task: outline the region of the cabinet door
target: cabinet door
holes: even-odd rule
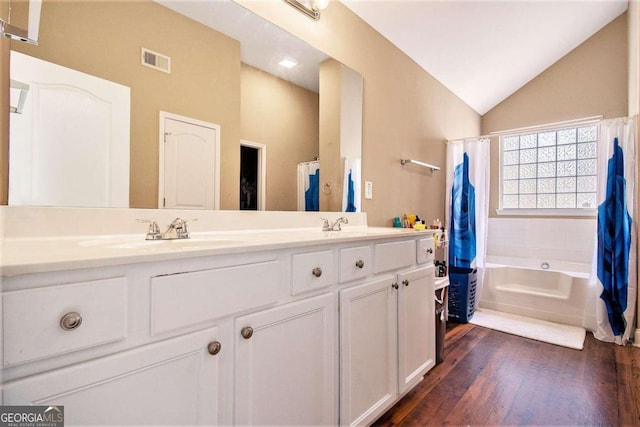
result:
[[[200,332],[123,352],[118,354],[56,370],[13,382],[4,384],[3,405],[63,405],[65,410],[65,420],[68,425],[87,425],[91,424],[114,425],[165,425],[172,424],[185,425],[200,424],[209,425],[218,423],[218,389],[219,355],[211,355],[208,350],[208,343],[216,341],[218,334],[217,328],[211,328]]]
[[[340,419],[342,425],[353,425],[368,424],[375,420],[397,397],[397,292],[397,284],[393,275],[386,278],[373,281],[363,285],[353,287],[340,291],[340,342],[341,392]]]
[[[334,294],[327,294],[238,318],[235,323],[237,336],[236,359],[236,382],[235,425],[274,425],[278,424],[301,425],[334,425],[337,421],[336,406],[337,372],[335,368],[336,306]]]
[[[398,294],[398,346],[399,368],[399,386],[400,394],[405,393],[421,379],[425,373],[435,365],[435,320],[434,289],[434,266],[428,266],[398,276],[398,281],[400,288]]]

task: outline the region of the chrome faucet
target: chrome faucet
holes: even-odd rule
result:
[[[167,240],[174,239],[187,239],[190,237],[187,225],[187,221],[180,218],[176,218],[169,225],[167,229],[163,234],[163,239]]]
[[[153,220],[149,220],[137,219],[137,222],[144,223],[149,223],[149,227],[146,236],[146,240],[161,240],[162,238],[162,234],[160,230],[159,226],[157,222]]]
[[[329,220],[322,218],[320,218],[324,221],[322,231],[340,231],[341,229],[341,224],[347,224],[349,220],[345,217],[340,217],[331,224],[330,225]]]
[[[164,233],[161,233],[157,222],[152,220],[142,220],[138,219],[139,222],[149,223],[149,228],[146,235],[146,240],[165,240],[184,239],[188,239],[190,235],[188,230],[187,221],[180,218],[176,218],[169,225],[167,229]],[[197,219],[193,219],[195,222]]]

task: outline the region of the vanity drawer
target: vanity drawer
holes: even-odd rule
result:
[[[313,290],[324,288],[334,284],[333,250],[327,250],[293,255],[292,266],[292,277],[291,294],[295,295]]]
[[[340,283],[343,283],[366,277],[370,274],[371,268],[371,251],[369,246],[363,246],[359,247],[340,249],[340,264],[339,279]]]
[[[434,259],[434,251],[435,253],[434,244],[434,240],[431,236],[431,238],[427,238],[418,240],[417,245],[417,260],[418,264],[422,264],[430,262],[432,263]]]
[[[413,265],[416,258],[416,244],[414,240],[409,240],[405,241],[375,244],[375,258],[374,273],[378,273],[395,270]]]
[[[3,361],[5,366],[16,364],[96,346],[126,338],[127,279],[123,277],[114,278],[5,293],[2,297],[4,332]]]
[[[155,335],[169,331],[193,325],[252,309],[272,304],[277,301],[279,280],[279,264],[276,260],[208,270],[153,277],[151,281],[151,334]]]

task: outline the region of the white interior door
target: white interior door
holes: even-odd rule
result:
[[[219,209],[219,148],[220,126],[180,116],[164,113],[160,114],[160,164],[159,207],[187,209]]]
[[[129,188],[130,88],[118,84],[13,51],[11,55],[11,79],[29,86],[22,114],[12,113],[10,119],[10,149],[9,204],[16,205],[107,207],[129,207]]]

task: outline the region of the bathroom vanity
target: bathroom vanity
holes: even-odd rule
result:
[[[350,224],[339,231],[322,231],[318,214],[211,212],[198,215],[189,240],[145,241],[145,226],[135,222],[135,216],[162,215],[158,222],[167,224],[171,211],[87,210],[3,207],[4,238],[2,244],[2,396],[4,405],[64,405],[67,424],[251,424],[346,425],[371,423],[422,379],[435,364],[433,239],[432,232],[366,227],[366,214],[347,214]],[[66,235],[60,228],[69,216],[80,215]],[[104,220],[101,234],[88,232],[89,224]],[[191,212],[180,211],[179,215],[188,219]]]

